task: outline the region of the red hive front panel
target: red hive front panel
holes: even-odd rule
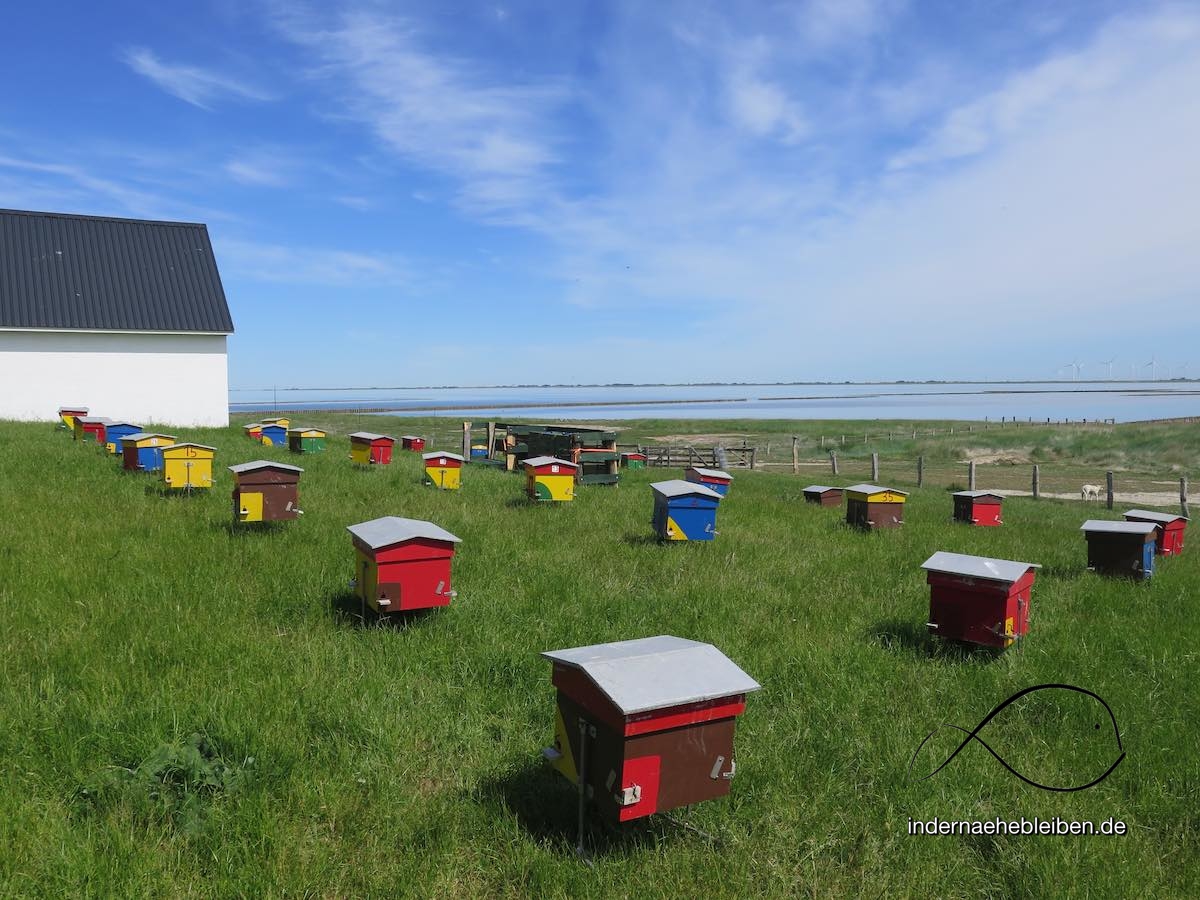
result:
[[[443,543],[425,539],[417,539],[398,546],[381,550],[374,554],[378,570],[377,578],[380,595],[391,602],[387,609],[392,612],[447,606],[454,595],[451,586],[451,562],[454,550]]]
[[[1035,574],[1032,570],[1012,584],[929,571],[927,581],[931,588],[929,621],[932,631],[940,637],[995,647],[1007,647],[1017,638],[1024,636],[1028,631],[1029,601]]]

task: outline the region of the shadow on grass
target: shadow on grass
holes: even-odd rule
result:
[[[991,664],[1004,654],[1004,649],[981,646],[964,642],[935,638],[925,626],[909,621],[891,619],[876,624],[867,629],[866,636],[870,641],[888,652],[955,663]]]
[[[652,532],[627,532],[622,535],[622,540],[625,544],[633,546],[655,546],[665,542],[660,540],[657,535]]]
[[[166,500],[184,498],[196,498],[208,495],[211,489],[207,488],[169,488],[160,481],[145,485],[144,493],[148,496]]]
[[[1077,580],[1085,576],[1089,570],[1087,569],[1086,564],[1082,563],[1077,566],[1066,566],[1050,565],[1043,568],[1038,572],[1038,578],[1049,578],[1072,581]]]
[[[564,857],[575,857],[578,838],[578,797],[575,787],[539,759],[521,762],[503,774],[482,781],[471,792],[474,799],[501,816],[513,816],[524,831],[536,842]],[[682,835],[685,830],[673,819],[660,814],[615,827],[602,821],[590,805],[585,816],[583,843],[587,857],[599,858],[614,854],[624,855],[637,850],[651,850]]]
[[[381,615],[363,602],[359,596],[348,590],[344,590],[329,596],[329,606],[331,614],[337,623],[354,628],[382,628],[402,631],[420,625],[431,618],[440,608],[419,609]]]
[[[296,520],[245,522],[238,522],[231,519],[225,519],[218,522],[212,522],[212,528],[222,531],[233,537],[249,539],[255,539],[260,536],[284,533]]]

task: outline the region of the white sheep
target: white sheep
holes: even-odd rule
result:
[[[1084,484],[1081,488],[1081,497],[1083,501],[1092,500],[1099,500],[1101,495],[1102,486],[1091,484]]]

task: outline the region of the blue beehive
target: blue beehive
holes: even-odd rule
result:
[[[655,502],[652,524],[659,539],[679,541],[713,540],[716,534],[716,512],[722,495],[698,483],[675,479],[651,484]]]
[[[288,442],[287,429],[283,424],[263,424],[261,431],[263,445],[286,446]]]
[[[106,440],[108,452],[114,454],[120,454],[122,450],[121,439],[129,435],[142,432],[142,427],[132,423],[122,421],[110,422],[106,427]]]

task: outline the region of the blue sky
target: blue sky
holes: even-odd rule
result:
[[[207,222],[238,331],[229,344],[233,387],[660,381],[1052,377],[1075,359],[1085,376],[1150,370],[1200,375],[1200,9],[1194,4],[860,0],[792,2],[272,2],[203,0],[193,3],[20,4],[7,12],[0,66],[0,207]]]

